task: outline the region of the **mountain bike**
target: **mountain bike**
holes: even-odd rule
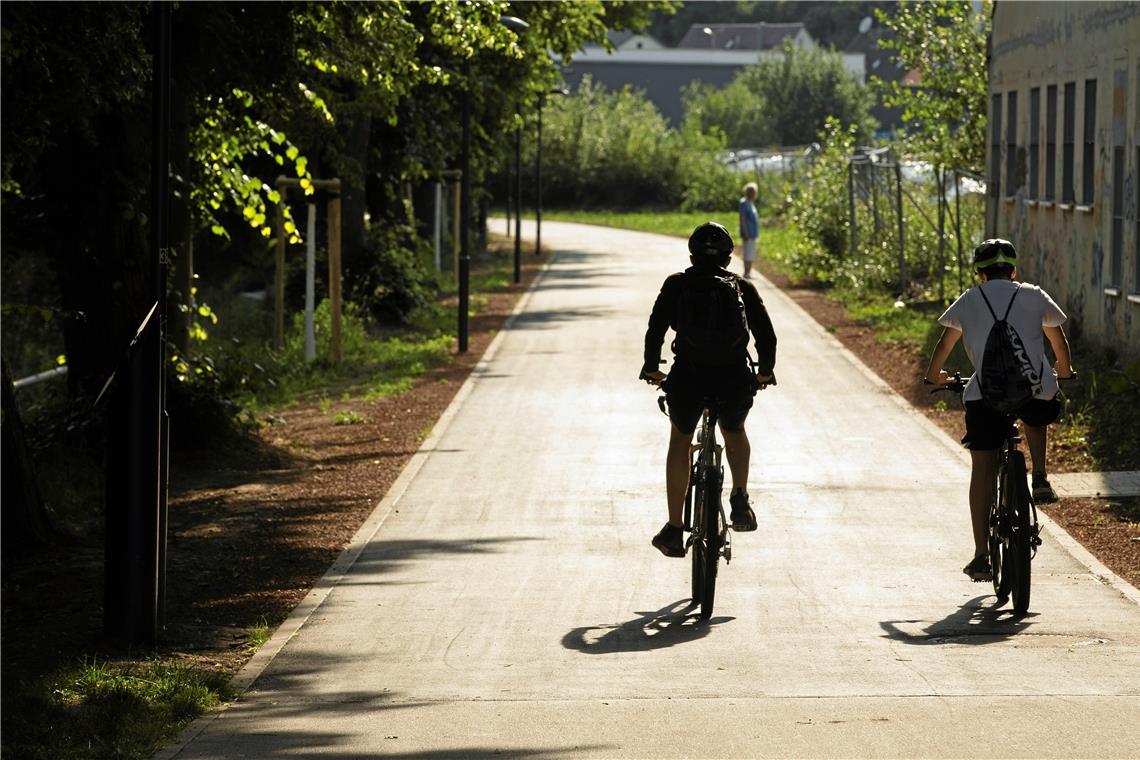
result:
[[[1015,424],[1011,422],[998,453],[998,465],[995,477],[994,498],[990,508],[988,545],[994,591],[1000,605],[1005,603],[1012,594],[1014,612],[1021,615],[1028,611],[1031,593],[1031,563],[1041,543],[1036,510],[1028,485],[1024,453],[1017,448],[1022,439]],[[961,394],[966,386],[959,373],[955,373],[950,382],[930,392],[951,391]]]

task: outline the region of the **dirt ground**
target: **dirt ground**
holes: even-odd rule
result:
[[[228,673],[236,672],[249,658],[248,631],[262,622],[272,627],[282,621],[339,554],[429,432],[545,261],[545,257],[527,256],[523,284],[489,294],[486,310],[472,319],[469,351],[422,376],[408,393],[386,399],[338,401],[323,409],[315,397],[276,414],[248,445],[174,462],[171,475],[167,624],[157,656]],[[4,680],[38,673],[85,654],[115,659],[138,654],[113,650],[101,642],[102,546],[57,547],[6,572],[3,591]],[[796,287],[772,275],[793,298],[899,392],[950,433],[960,437],[961,413],[936,411],[918,382],[925,358],[876,340],[869,329],[848,319],[843,310],[812,289]],[[1066,499],[1046,511],[1106,564],[1135,584],[1140,584],[1140,500]],[[361,424],[333,425],[333,416],[349,410],[365,420]],[[1060,450],[1056,459],[1069,462]]]

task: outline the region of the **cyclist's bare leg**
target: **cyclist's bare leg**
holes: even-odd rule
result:
[[[667,458],[666,486],[669,517],[669,523],[676,527],[683,527],[683,507],[689,482],[690,464],[690,446],[693,434],[686,434],[679,430],[675,425],[671,425],[671,432]]]
[[[1025,435],[1032,461],[1032,472],[1044,474],[1046,470],[1046,459],[1047,427],[1037,427],[1024,424]]]
[[[998,459],[998,451],[971,451],[972,467],[969,494],[972,528],[976,557],[988,554],[989,514],[994,497],[994,482],[996,475]]]
[[[746,492],[749,471],[750,449],[750,442],[744,429],[737,431],[727,431],[722,426],[721,430],[725,443],[725,453],[731,474],[734,492],[739,489]]]

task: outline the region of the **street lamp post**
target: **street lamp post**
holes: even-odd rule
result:
[[[470,257],[469,241],[471,210],[471,171],[470,167],[471,137],[471,61],[469,57],[464,63],[464,93],[462,103],[461,170],[460,197],[460,244],[458,296],[458,351],[463,354],[468,350],[469,316]],[[500,23],[517,33],[529,28],[525,21],[510,16],[500,16]]]
[[[515,284],[521,283],[521,204],[522,182],[521,155],[521,125],[517,125],[515,133],[515,166],[516,170],[514,195],[515,199],[514,260],[514,275],[513,280]]]

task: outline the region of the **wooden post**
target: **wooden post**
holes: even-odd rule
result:
[[[331,318],[331,359],[335,364],[342,359],[341,327],[341,204],[339,180],[334,180],[335,186],[328,202],[328,217],[329,291]]]
[[[276,350],[281,350],[283,346],[284,320],[284,267],[285,245],[283,200],[277,204],[276,229],[275,297],[274,345]],[[283,190],[280,177],[277,183],[278,191]]]

